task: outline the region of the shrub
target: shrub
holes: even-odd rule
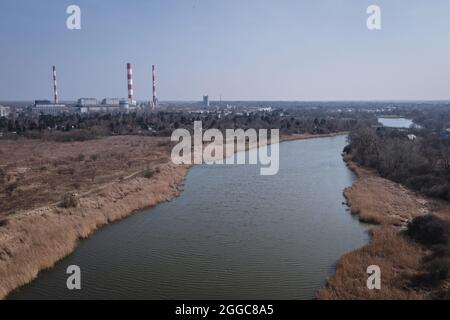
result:
[[[435,259],[429,263],[426,264],[426,268],[427,274],[425,277],[427,281],[434,282],[439,282],[448,278],[450,271],[450,259],[446,258],[437,258],[439,259]]]
[[[427,215],[414,218],[409,224],[407,231],[407,235],[416,241],[422,244],[427,246],[442,245],[448,245],[450,237],[450,224],[434,215]]]
[[[343,150],[343,153],[348,154],[350,154],[352,150],[351,145],[346,145]]]
[[[0,227],[6,226],[8,224],[8,220],[4,218],[2,218],[4,219],[0,218]]]
[[[413,277],[411,284],[415,287],[423,287],[430,288],[439,286],[441,282],[447,280],[450,274],[450,260],[447,256],[443,258],[437,258],[427,262],[423,266],[423,273]]]
[[[424,273],[413,280],[413,284],[421,286],[436,286],[442,281],[448,279],[450,272],[449,241],[450,241],[450,223],[439,218],[439,217],[432,215],[428,215],[415,218],[408,226],[407,235],[417,242],[430,248],[432,253],[423,259],[423,267]]]
[[[432,299],[435,300],[450,300],[450,290],[448,287],[447,289],[443,289],[439,291],[439,292],[432,296]]]
[[[440,177],[435,176],[431,174],[422,175],[409,178],[406,182],[407,186],[415,190],[417,190],[429,196],[442,198],[446,198],[449,191],[449,186],[446,180]]]
[[[144,171],[143,176],[148,179],[152,178],[154,175],[160,173],[160,168],[158,167],[154,168],[156,169],[148,168]]]
[[[148,168],[144,171],[143,176],[148,179],[152,178],[155,174],[156,173],[155,170]]]
[[[445,182],[435,176],[431,174],[427,174],[427,175],[414,176],[414,177],[409,178],[406,182],[407,185],[413,189],[418,190],[429,189],[433,186],[437,184],[441,184],[441,183]]]
[[[66,142],[83,141],[92,140],[97,138],[97,134],[92,130],[73,130],[75,131],[65,132],[53,132],[50,136],[46,137],[48,141],[49,140],[52,140],[58,142]]]
[[[6,187],[6,190],[9,195],[11,196],[15,190],[16,190],[18,186],[17,182],[11,182],[13,183],[9,183]]]
[[[60,207],[65,208],[74,208],[78,206],[79,202],[77,195],[72,193],[66,193],[63,198],[63,199],[60,204]]]
[[[0,168],[0,185],[3,185],[6,181],[6,171],[2,168]]]
[[[80,182],[79,181],[75,181],[77,182],[74,182],[72,186],[77,190],[79,190],[81,186]]]

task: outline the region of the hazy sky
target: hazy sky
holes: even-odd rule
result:
[[[57,65],[60,99],[75,99],[81,97],[127,97],[126,62],[134,63],[135,98],[146,101],[151,95],[151,65],[156,63],[158,76],[158,96],[160,100],[200,100],[203,94],[209,94],[212,99],[218,99],[220,93],[224,100],[361,100],[386,99],[450,99],[450,0],[421,1],[415,0],[216,0],[0,0],[0,100],[26,100],[52,97],[51,66]],[[380,5],[382,12],[382,31],[369,31],[366,26],[366,8],[372,4]],[[66,29],[66,7],[71,4],[80,5],[82,12],[82,29],[73,31]]]

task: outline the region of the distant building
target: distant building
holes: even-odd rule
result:
[[[121,99],[119,103],[119,107],[123,110],[128,110],[130,106],[130,104],[129,100],[125,99]]]
[[[80,107],[80,112],[83,113],[111,113],[120,112],[121,110],[119,106],[109,105],[97,105],[93,106],[88,106]]]
[[[207,95],[203,96],[203,103],[204,107],[208,107],[210,106],[209,97],[210,96]]]
[[[49,115],[55,115],[63,113],[68,113],[72,110],[70,108],[64,104],[55,104],[51,102],[48,100],[35,100],[35,104],[31,106],[31,111],[32,113]]]
[[[6,106],[0,106],[0,117],[8,117],[11,111],[10,107]]]
[[[413,134],[408,134],[407,136],[410,141],[415,141],[417,138],[417,136]]]
[[[110,98],[106,98],[102,100],[101,104],[91,105],[87,105],[83,106],[79,105],[79,109],[80,113],[112,113],[129,111],[130,107],[128,99]]]
[[[40,101],[40,103],[36,104],[31,107],[31,111],[34,113],[38,114],[51,115],[55,115],[63,113],[67,113],[71,112],[71,108],[70,108],[64,104],[53,104],[51,103],[45,104]]]
[[[98,104],[98,102],[96,98],[81,98],[79,99],[78,100],[78,105],[82,107],[87,106],[94,106]]]
[[[120,102],[120,99],[118,98],[106,98],[102,100],[101,104],[104,105],[119,106]]]

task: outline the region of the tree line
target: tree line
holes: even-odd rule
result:
[[[349,138],[349,144],[344,151],[350,154],[352,160],[363,166],[376,169],[381,176],[403,184],[414,190],[421,192],[427,195],[450,200],[450,139],[442,137],[439,130],[420,129],[416,130],[400,130],[384,128],[361,128],[351,132]]]
[[[219,113],[176,111],[162,111],[154,113],[138,113],[84,114],[38,115],[22,113],[10,118],[0,118],[0,131],[10,136],[16,136],[63,141],[76,141],[94,139],[101,136],[138,134],[143,135],[170,136],[175,129],[182,128],[193,130],[193,121],[202,121],[204,129],[216,128],[220,130],[241,128],[246,129],[250,128],[259,129],[280,129],[280,134],[325,133],[346,131],[376,123],[376,117],[362,113],[347,113],[325,108],[325,109],[284,110],[280,109],[270,112],[241,112]]]

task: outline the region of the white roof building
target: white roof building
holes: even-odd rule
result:
[[[6,117],[10,114],[11,110],[10,107],[4,106],[0,106],[0,117]]]

